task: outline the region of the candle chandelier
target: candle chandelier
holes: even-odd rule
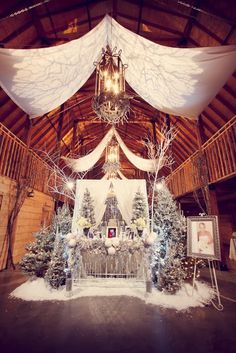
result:
[[[112,51],[108,45],[105,50],[103,49],[101,60],[96,65],[96,74],[95,95],[92,101],[92,107],[98,117],[99,118],[107,123],[114,124],[122,123],[128,119],[128,114],[130,110],[130,98],[125,91],[125,69],[128,67],[122,63],[121,56],[121,50],[116,54],[116,48]]]
[[[119,146],[117,142],[113,140],[112,140],[108,146],[106,148],[106,158],[105,163],[103,166],[103,170],[105,174],[107,174],[108,179],[116,179],[117,177],[118,171],[120,170],[119,151]]]

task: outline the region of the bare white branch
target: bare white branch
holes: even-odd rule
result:
[[[148,174],[149,179],[149,183],[151,187],[152,192],[151,199],[151,229],[153,232],[153,222],[154,206],[155,188],[156,184],[160,171],[163,167],[170,168],[174,162],[172,155],[168,153],[172,142],[175,138],[177,134],[176,128],[172,126],[173,127],[167,128],[166,126],[161,129],[160,134],[163,137],[159,143],[155,143],[148,138],[145,144],[147,148],[148,152],[148,158],[153,161],[153,172]]]

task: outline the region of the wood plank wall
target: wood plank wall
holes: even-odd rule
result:
[[[23,205],[17,218],[14,234],[13,253],[13,257],[14,263],[18,263],[25,252],[25,244],[33,240],[33,233],[39,230],[42,225],[48,225],[51,219],[54,209],[54,201],[52,197],[41,192],[34,190],[34,197],[32,198],[27,197]],[[16,189],[16,182],[9,178],[0,176],[0,270],[5,268],[6,264],[6,245],[3,247],[8,217],[9,214],[14,201]]]

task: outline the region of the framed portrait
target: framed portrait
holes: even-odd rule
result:
[[[117,227],[107,227],[107,237],[109,238],[113,238],[117,236]]]
[[[218,216],[197,216],[193,217],[187,217],[187,255],[190,257],[203,258],[211,260],[221,260],[220,243],[218,221]]]

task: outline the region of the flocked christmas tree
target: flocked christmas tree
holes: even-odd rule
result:
[[[141,190],[138,190],[135,195],[134,200],[133,198],[132,213],[132,220],[136,220],[137,219],[142,218],[146,219],[147,217],[147,210],[145,201],[144,196],[140,191]]]
[[[184,216],[182,216],[176,205],[170,192],[163,181],[157,184],[154,202],[154,231],[157,235],[155,242],[153,246],[151,266],[154,280],[157,284],[158,289],[164,291],[171,293],[175,293],[180,288],[185,276],[185,270],[182,264],[182,262],[186,255],[186,224]]]
[[[83,197],[82,204],[80,212],[80,217],[82,217],[86,219],[92,226],[95,225],[95,216],[94,209],[93,200],[90,193],[88,189],[86,188],[85,192]]]
[[[54,249],[51,258],[45,277],[46,282],[53,288],[57,288],[65,284],[66,276],[65,269],[67,260],[66,245],[66,237],[69,232],[71,232],[71,226],[72,220],[69,209],[65,204],[61,209],[59,208],[53,222],[53,228],[56,232],[56,236],[54,245]]]
[[[64,283],[61,279],[66,260],[64,238],[71,230],[71,217],[70,212],[67,206],[63,205],[63,207],[58,209],[53,219],[51,226],[46,228],[43,228],[35,234],[35,241],[26,245],[27,252],[20,262],[20,266],[24,273],[31,277],[47,277],[47,281],[52,285],[55,283]],[[63,273],[64,279],[66,275]],[[56,277],[59,280],[56,282]],[[58,234],[59,234],[61,239],[60,240]]]
[[[56,235],[56,242],[55,240],[54,248],[49,266],[45,275],[45,279],[48,284],[53,288],[58,288],[63,285],[65,284],[66,278],[66,276],[65,270],[66,264],[65,241],[60,233]]]
[[[46,270],[47,272],[48,265],[50,261],[54,245],[55,235],[54,231],[50,227],[46,228],[44,227],[35,234],[35,241],[26,245],[27,253],[23,257],[20,262],[20,267],[25,274],[31,277],[44,277]]]

